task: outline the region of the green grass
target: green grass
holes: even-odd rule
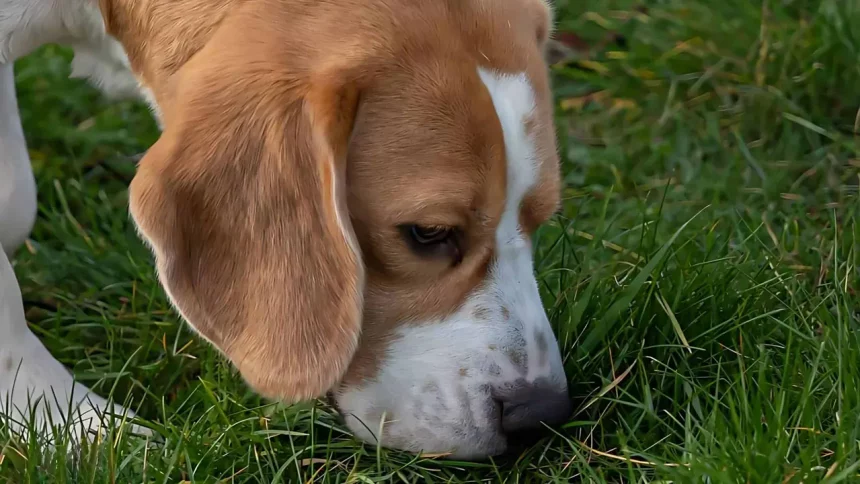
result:
[[[40,192],[40,218],[28,246],[15,259],[31,325],[51,351],[98,393],[132,401],[143,422],[161,436],[156,442],[115,434],[77,456],[45,455],[36,442],[12,439],[0,423],[0,479],[16,482],[301,482],[449,481],[560,482],[566,481],[748,483],[852,482],[860,480],[860,97],[860,4],[842,0],[666,0],[649,2],[557,0],[559,30],[577,33],[596,47],[554,70],[566,188],[563,213],[538,233],[537,268],[548,311],[558,334],[578,411],[569,424],[522,455],[479,464],[432,460],[359,444],[323,402],[285,408],[254,396],[221,358],[180,323],[155,280],[149,253],[138,240],[127,213],[127,186],[135,167],[128,157],[145,150],[158,136],[146,108],[130,103],[110,104],[82,82],[67,80],[69,52],[50,46],[17,64],[18,92]],[[626,42],[604,42],[611,35],[621,34]]]

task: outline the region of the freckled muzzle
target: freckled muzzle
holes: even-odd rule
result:
[[[559,350],[545,318],[540,324],[523,325],[516,317],[504,318],[499,310],[499,318],[474,319],[474,304],[468,304],[456,314],[445,321],[402,328],[388,348],[384,364],[372,380],[339,388],[332,397],[350,430],[359,438],[374,445],[421,453],[448,453],[450,458],[477,460],[517,450],[547,434],[550,428],[563,423],[569,418],[572,408]],[[475,304],[487,307],[483,300]]]
[[[397,405],[398,397],[392,395],[388,405],[373,406],[371,411],[355,413],[344,409],[334,394],[329,395],[330,402],[341,414],[345,422],[358,437],[371,444],[378,444],[377,433],[382,430],[382,446],[421,453],[447,453],[449,458],[467,460],[479,460],[506,453],[518,452],[551,433],[551,428],[566,422],[573,409],[566,389],[561,389],[547,381],[519,382],[492,389],[485,385],[472,391],[460,387],[451,399],[441,387],[429,385],[424,388],[422,399],[402,395],[398,402],[421,401],[418,405]],[[380,425],[384,414],[385,422]]]
[[[473,292],[456,312],[441,320],[419,322],[401,326],[393,333],[384,354],[379,355],[381,363],[373,379],[340,387],[335,396],[346,423],[356,436],[370,443],[413,452],[450,454],[450,458],[476,460],[500,454],[531,443],[550,427],[565,422],[571,413],[567,382],[558,345],[544,311],[533,275],[528,244],[522,244],[514,250],[499,251],[507,258],[497,258],[485,283]]]

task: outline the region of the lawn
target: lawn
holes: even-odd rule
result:
[[[553,67],[565,185],[563,211],[537,234],[536,259],[545,303],[561,344],[577,412],[566,426],[521,455],[478,464],[431,459],[365,446],[353,439],[324,401],[289,407],[256,398],[218,354],[181,324],[156,282],[149,252],[138,239],[127,213],[127,186],[134,173],[133,155],[144,151],[159,135],[146,107],[131,103],[110,103],[81,81],[68,79],[70,52],[50,45],[16,64],[19,99],[40,193],[39,221],[30,241],[15,259],[31,327],[57,357],[100,394],[129,401],[159,438],[151,441],[116,433],[77,456],[45,455],[33,439],[13,439],[0,422],[0,479],[12,482],[346,482],[404,481],[619,482],[799,483],[860,481],[860,100],[860,3],[842,0],[666,0],[646,2],[557,0],[559,38],[576,47],[574,54]]]

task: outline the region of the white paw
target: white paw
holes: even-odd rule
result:
[[[109,429],[123,426],[123,431],[139,435],[150,435],[148,429],[129,423],[134,417],[134,412],[109,402],[80,384],[73,382],[72,376],[63,368],[64,374],[49,375],[54,381],[46,386],[44,381],[33,379],[34,373],[24,368],[25,360],[21,359],[17,368],[11,373],[0,369],[0,418],[10,431],[24,439],[34,431],[42,441],[54,444],[54,435],[63,435],[62,440],[76,447],[84,441],[92,442],[105,435]]]
[[[74,380],[72,375],[60,362],[55,359],[28,327],[25,320],[20,290],[12,268],[4,253],[0,249],[0,419],[14,433],[25,433],[34,429],[51,437],[50,427],[68,426],[70,442],[80,443],[84,439],[91,441],[97,436],[105,433],[107,426],[129,421],[134,416],[133,412],[108,402]],[[147,429],[135,426],[126,429],[136,433],[148,433]]]

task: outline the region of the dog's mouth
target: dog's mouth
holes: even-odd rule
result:
[[[325,395],[321,400],[327,405],[333,409],[337,414],[338,417],[342,422],[343,418],[343,414],[338,404],[333,391],[328,391]]]

